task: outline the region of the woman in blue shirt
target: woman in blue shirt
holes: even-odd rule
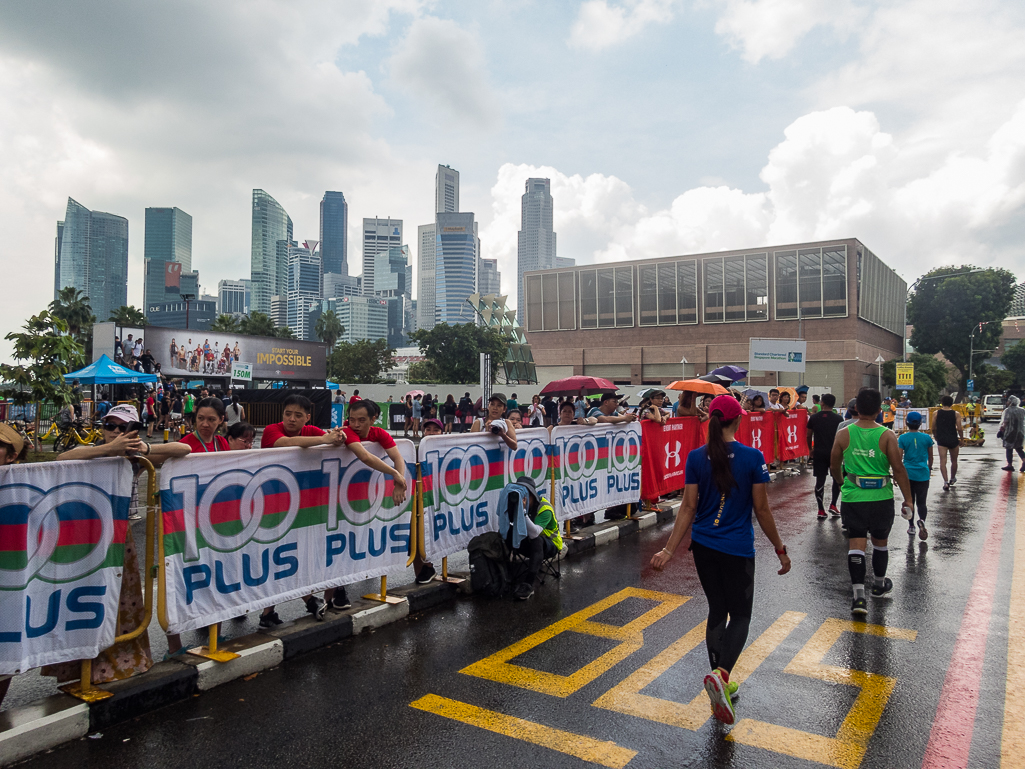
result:
[[[689,530],[696,569],[709,606],[706,628],[706,645],[712,670],[704,680],[714,716],[725,724],[734,724],[735,714],[732,699],[739,682],[730,682],[730,673],[745,645],[753,607],[755,551],[752,510],[762,530],[774,546],[781,565],[778,574],[787,574],[792,564],[777,529],[768,503],[766,485],[770,480],[761,452],[737,442],[735,436],[743,412],[738,402],[730,395],[719,395],[710,404],[707,446],[690,451],[687,459],[683,502],[668,544],[651,558],[652,567],[659,571],[667,564]]]

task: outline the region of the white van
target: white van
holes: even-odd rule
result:
[[[1005,403],[1003,395],[992,394],[983,396],[981,401],[982,407],[981,421],[985,421],[988,419],[1000,420],[1005,407]]]

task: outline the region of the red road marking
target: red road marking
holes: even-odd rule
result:
[[[941,693],[936,717],[933,722],[922,765],[923,769],[953,769],[967,766],[980,690],[980,684],[999,565],[999,559],[1009,502],[1010,479],[1005,477],[982,551]]]

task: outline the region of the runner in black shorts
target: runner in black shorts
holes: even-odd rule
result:
[[[936,412],[933,428],[933,435],[938,447],[940,471],[944,482],[943,490],[948,491],[950,486],[956,485],[956,480],[960,442],[963,437],[963,426],[960,414],[953,410],[953,398],[948,395],[941,398],[941,408]],[[948,477],[947,462],[948,454],[950,458],[950,469]]]
[[[894,520],[894,496],[890,474],[897,483],[904,498],[901,511],[903,518],[908,519],[913,515],[910,486],[895,433],[875,422],[882,400],[878,390],[866,388],[859,392],[856,401],[858,421],[836,434],[831,457],[831,472],[835,481],[842,484],[842,516],[849,540],[848,565],[854,595],[851,613],[862,617],[867,614],[865,587],[867,538],[871,535],[873,547],[872,560],[874,576],[871,592],[874,597],[884,596],[892,590],[893,582],[885,576],[888,563],[887,539]]]
[[[832,448],[838,427],[843,420],[834,410],[836,399],[833,394],[827,393],[821,397],[821,410],[811,415],[807,422],[808,442],[815,481],[815,493],[818,509],[817,515],[820,520],[827,517],[824,505],[825,483],[830,474],[830,463]],[[840,511],[836,505],[842,487],[834,480],[832,484],[829,512],[836,517],[840,517]]]

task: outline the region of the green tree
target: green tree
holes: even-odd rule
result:
[[[78,289],[68,285],[60,290],[56,299],[50,303],[49,310],[52,315],[65,323],[67,332],[75,336],[79,336],[85,327],[90,327],[96,320],[89,303],[89,297],[82,294]]]
[[[1000,362],[1005,366],[1007,370],[1013,373],[1019,385],[1025,385],[1025,340],[1021,340],[1012,345],[1008,345],[1000,358]]]
[[[341,342],[337,344],[327,357],[327,375],[338,382],[361,384],[372,384],[381,379],[382,372],[390,368],[395,349],[389,347],[385,339],[371,340],[361,340],[354,343]]]
[[[124,326],[136,328],[142,328],[148,325],[148,321],[143,311],[131,305],[124,305],[112,311],[108,320],[113,322],[119,326]]]
[[[433,363],[429,361],[412,362],[409,366],[407,373],[407,381],[411,384],[421,384],[434,383],[439,381],[437,372]]]
[[[1002,331],[1000,321],[1007,316],[1014,293],[1015,277],[1009,271],[1001,269],[986,269],[973,273],[923,282],[911,297],[908,306],[908,320],[914,327],[910,342],[918,352],[929,354],[941,353],[960,372],[962,390],[968,376],[970,352],[970,336],[975,329],[974,348],[977,356],[988,357],[985,351],[997,348]],[[974,269],[971,265],[936,268],[923,277],[929,277]],[[979,331],[979,323],[987,323]]]
[[[235,315],[227,314],[219,314],[211,325],[210,330],[214,332],[231,333],[239,333],[240,327],[240,321]]]
[[[974,382],[974,392],[982,394],[1001,394],[1014,385],[1016,378],[1014,372],[996,367],[990,364],[977,364],[974,368],[973,374]]]
[[[908,393],[913,406],[918,407],[926,407],[938,405],[941,391],[946,387],[948,375],[948,365],[932,356],[921,353],[912,353],[909,357],[909,362],[914,364],[915,368],[914,375],[915,387]],[[884,384],[894,387],[896,383],[896,363],[900,362],[901,358],[896,358],[883,364],[882,370]]]
[[[274,334],[277,338],[286,339],[296,339],[295,335],[291,328],[287,326],[276,328]]]
[[[433,329],[420,329],[411,338],[435,368],[439,383],[469,384],[480,381],[480,353],[491,353],[492,381],[496,381],[497,371],[507,356],[508,342],[497,329],[477,326],[471,323],[460,325],[437,324]]]
[[[334,348],[337,341],[343,335],[345,330],[343,325],[334,311],[328,310],[320,315],[316,322],[314,330],[316,336],[328,345],[329,350]]]
[[[45,311],[27,320],[21,332],[9,332],[5,338],[13,343],[13,356],[17,364],[0,364],[0,378],[5,383],[0,389],[0,395],[20,404],[51,402],[62,408],[72,402],[71,385],[64,380],[64,375],[85,365],[83,348],[74,335],[70,334],[67,323],[52,313]],[[35,424],[37,436],[39,432],[39,409],[37,404]]]
[[[253,311],[247,316],[242,318],[240,322],[238,332],[243,335],[266,336],[272,337],[276,335],[276,329],[273,320],[267,315],[257,311]]]

